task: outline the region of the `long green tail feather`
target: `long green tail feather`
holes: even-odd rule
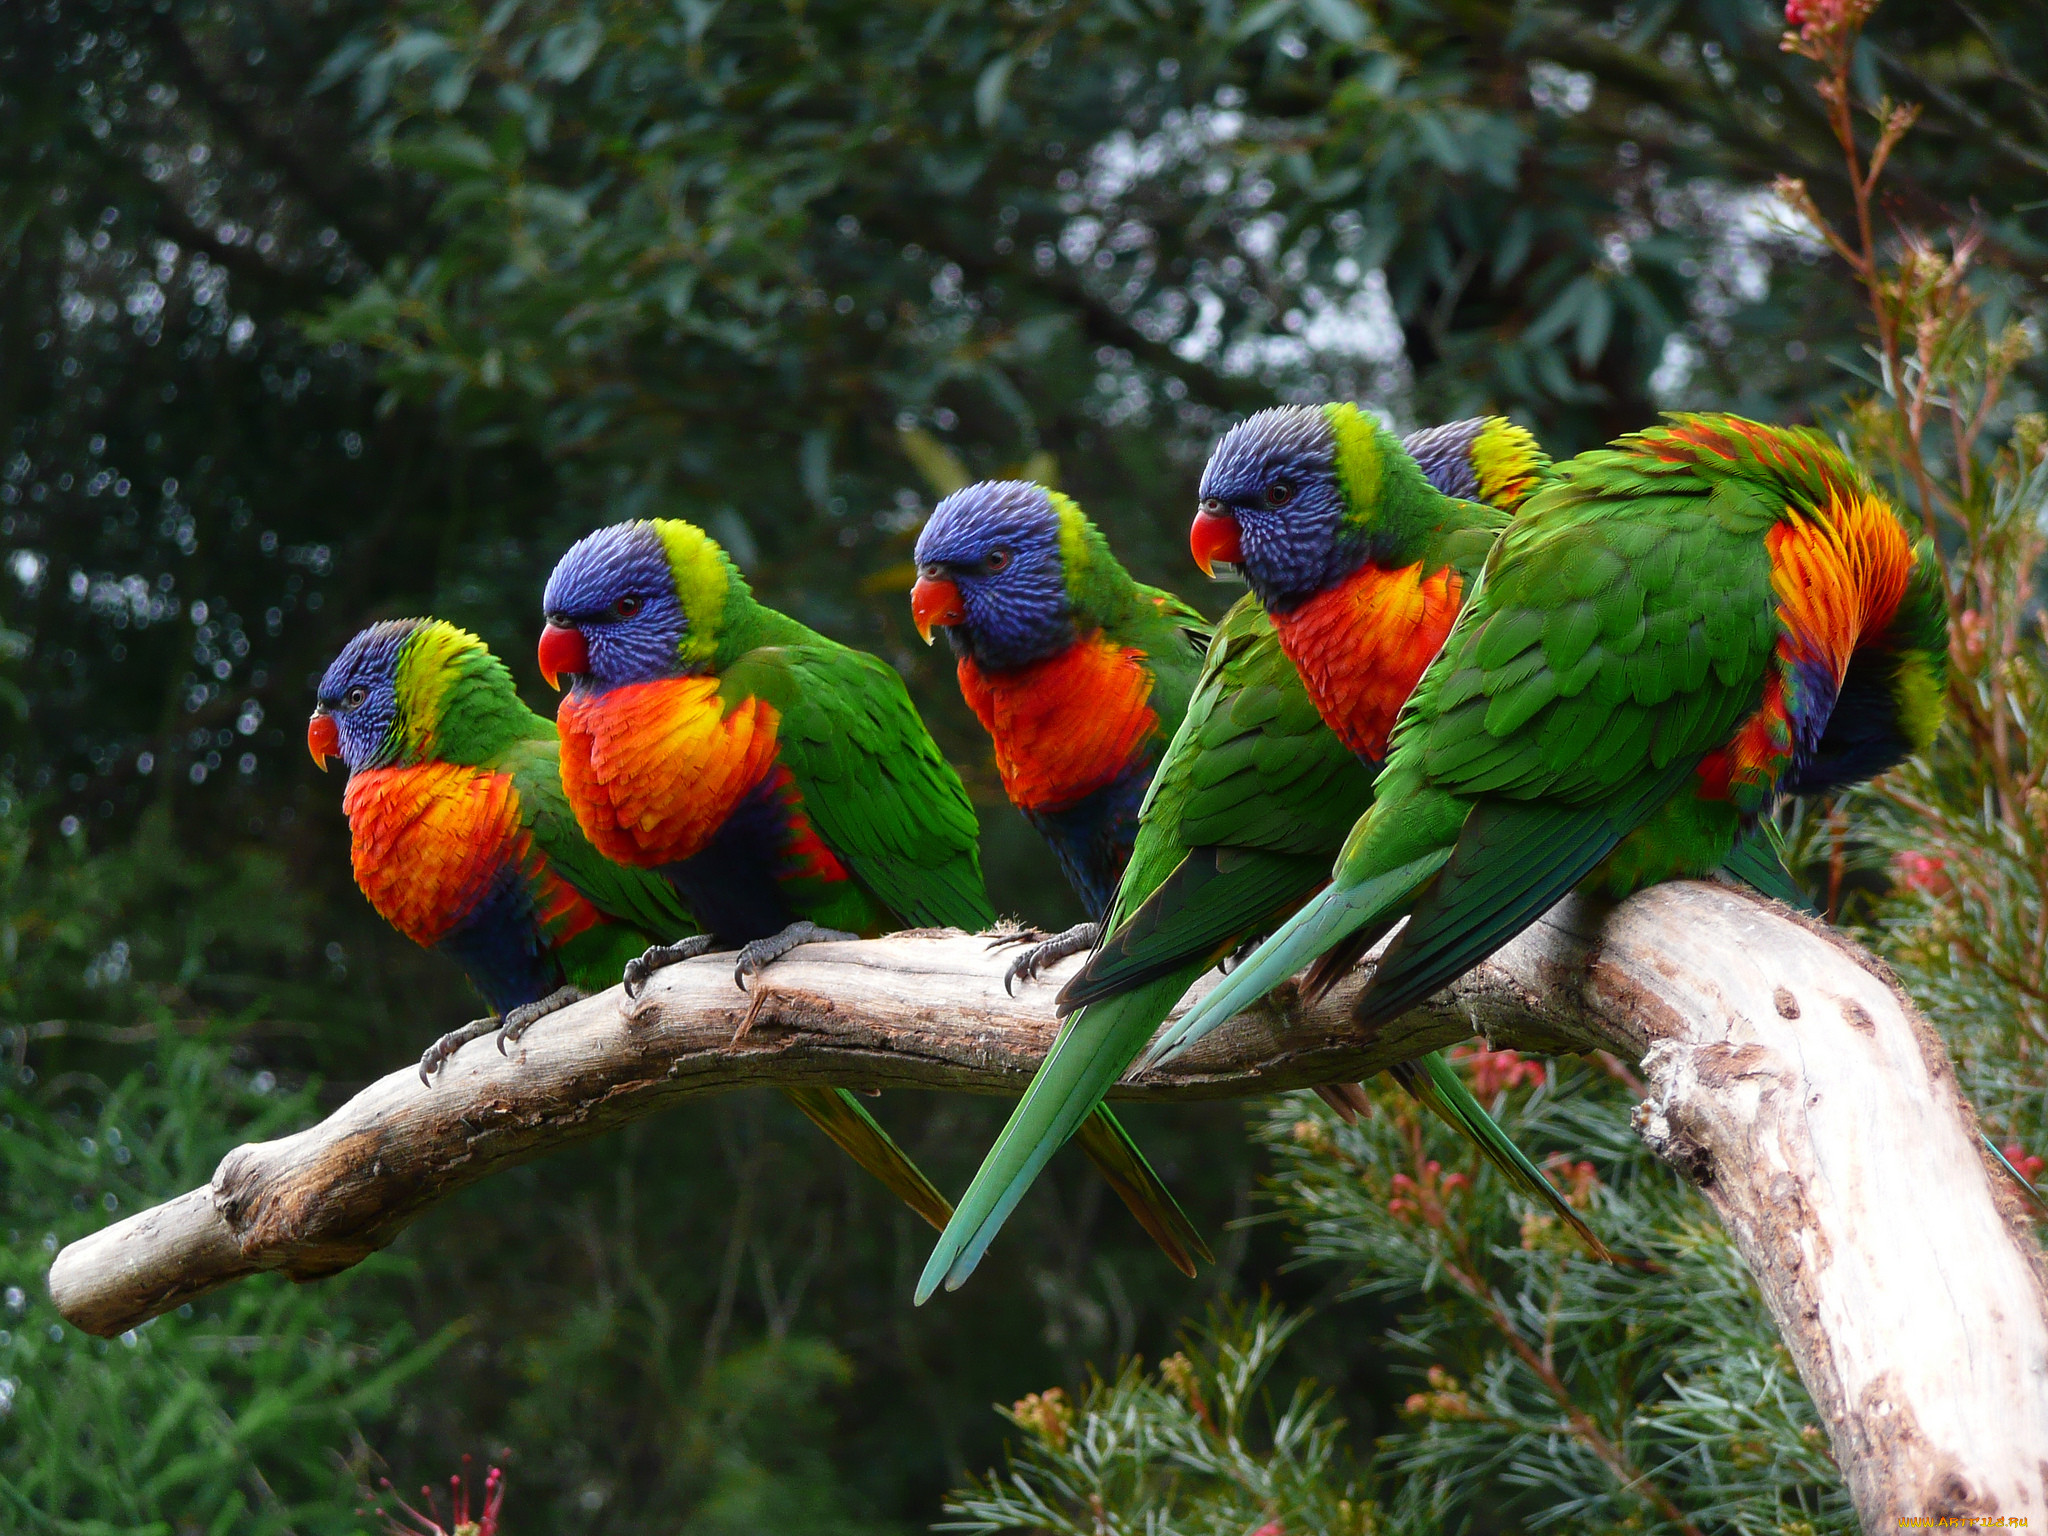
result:
[[[943,1231],[953,1214],[953,1207],[849,1090],[786,1086],[782,1092],[823,1133],[933,1227]]]
[[[961,1199],[922,1272],[913,1298],[921,1305],[941,1285],[956,1290],[973,1271],[1005,1221],[1050,1158],[1079,1127],[1142,1048],[1154,1028],[1201,969],[1199,962],[1129,993],[1089,1007],[1071,1017]]]
[[[1196,1275],[1196,1259],[1214,1263],[1213,1253],[1128,1133],[1115,1118],[1106,1104],[1100,1104],[1081,1124],[1075,1136],[1086,1154],[1142,1227],[1180,1271],[1190,1279]]]
[[[1516,1186],[1545,1203],[1577,1233],[1592,1253],[1611,1264],[1619,1261],[1473,1096],[1441,1053],[1433,1052],[1417,1060],[1402,1062],[1389,1069],[1389,1074],[1418,1101],[1462,1135]]]
[[[1315,890],[1327,879],[1327,860],[1209,846],[1192,849],[1140,906],[1105,934],[1099,947],[1062,989],[1056,1003],[1063,1016],[1181,969],[1198,956],[1213,960]]]
[[[1378,920],[1439,868],[1451,851],[1446,848],[1354,886],[1332,885],[1286,921],[1154,1046],[1145,1063],[1148,1068],[1175,1058],[1224,1021],[1256,1002],[1281,982],[1356,931]]]

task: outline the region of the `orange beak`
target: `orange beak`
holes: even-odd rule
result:
[[[1193,558],[1205,576],[1213,576],[1213,565],[1218,562],[1241,564],[1242,558],[1239,525],[1236,518],[1199,511],[1190,529],[1190,547]]]
[[[538,662],[541,673],[551,688],[561,690],[561,676],[579,674],[588,670],[589,660],[587,645],[583,636],[578,630],[549,623],[545,628],[538,644]]]
[[[309,720],[307,731],[308,750],[318,768],[324,772],[329,759],[340,755],[338,724],[333,716],[323,711],[316,711]]]
[[[956,584],[951,580],[921,576],[911,590],[912,619],[921,636],[928,645],[934,642],[934,627],[957,625],[966,619],[963,600]]]

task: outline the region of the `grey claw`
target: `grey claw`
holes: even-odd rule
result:
[[[791,924],[775,935],[748,943],[739,951],[734,968],[734,984],[743,992],[748,990],[745,977],[757,974],[768,965],[799,946],[810,943],[859,940],[860,934],[823,928],[806,920]]]
[[[1014,996],[1014,985],[1019,980],[1036,981],[1047,967],[1059,960],[1093,947],[1100,936],[1100,924],[1082,923],[1043,940],[1012,960],[1005,973],[1004,983],[1007,994]]]
[[[507,1045],[517,1042],[534,1022],[575,1002],[582,1000],[586,995],[582,990],[572,985],[565,985],[546,997],[511,1010],[505,1016],[498,1034],[498,1047],[502,1055],[509,1055]]]
[[[1020,979],[1035,979],[1036,968],[1033,962],[1035,951],[1028,950],[1011,961],[1005,971],[1004,982],[1006,994],[1015,997],[1015,984]]]
[[[495,1015],[472,1021],[458,1029],[443,1035],[421,1054],[419,1069],[423,1085],[431,1088],[433,1074],[438,1072],[463,1044],[499,1028],[501,1021]]]
[[[636,1002],[654,972],[669,965],[700,956],[714,948],[715,942],[710,935],[691,936],[672,944],[651,946],[640,955],[628,961],[623,970],[622,985],[629,1000]]]

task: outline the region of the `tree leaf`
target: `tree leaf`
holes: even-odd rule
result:
[[[992,130],[1000,116],[1004,103],[1008,82],[1016,64],[1016,55],[1003,54],[991,61],[981,72],[974,90],[974,98],[977,121],[984,131]]]
[[[1311,22],[1334,41],[1353,47],[1363,46],[1373,34],[1369,17],[1351,0],[1301,0],[1301,8]]]

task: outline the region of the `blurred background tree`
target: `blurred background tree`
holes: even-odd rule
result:
[[[1043,1182],[970,1292],[914,1313],[905,1302],[926,1238],[766,1096],[710,1102],[475,1190],[354,1275],[307,1292],[256,1283],[107,1346],[58,1324],[40,1280],[57,1243],[204,1178],[227,1144],[304,1122],[474,1008],[459,978],[382,928],[349,883],[338,783],[311,774],[296,743],[313,676],[362,622],[430,610],[484,634],[530,688],[539,581],[572,536],[620,516],[687,515],[723,539],[769,601],[896,663],[977,796],[997,902],[1046,924],[1075,916],[1048,855],[1010,812],[942,659],[910,644],[907,552],[924,512],[962,478],[1025,470],[1088,505],[1141,576],[1189,592],[1183,533],[1202,456],[1230,419],[1280,398],[1360,397],[1406,427],[1491,408],[1525,419],[1561,457],[1681,404],[1841,424],[1943,528],[1970,610],[1959,734],[1924,772],[1796,828],[1819,895],[1884,938],[1951,1031],[1995,1135],[2039,1150],[2043,851],[2038,620],[2041,266],[2048,239],[2048,62],[2032,5],[1891,3],[1848,62],[1852,103],[1924,105],[1886,170],[1877,230],[1971,228],[1969,271],[1920,265],[1893,286],[1908,336],[1935,340],[1918,386],[1872,357],[1866,293],[1812,222],[1857,230],[1858,201],[1808,61],[1780,49],[1784,15],[1750,0],[1538,5],[1452,0],[745,6],[545,0],[40,0],[0,10],[0,1021],[10,1033],[0,1131],[0,1485],[27,1529],[354,1530],[360,1485],[440,1476],[462,1452],[511,1446],[511,1530],[912,1530],[1012,1433],[986,1406],[1064,1383],[1063,1411],[1139,1439],[1068,1442],[1040,1408],[1020,1418],[1026,1502],[957,1493],[970,1529],[1030,1528],[1081,1475],[1066,1447],[1102,1444],[1102,1516],[1196,1530],[1420,1521],[1796,1531],[1846,1520],[1802,1395],[1704,1210],[1631,1146],[1625,1082],[1576,1066],[1494,1083],[1528,1139],[1592,1158],[1577,1187],[1682,1279],[1585,1274],[1482,1178],[1457,1185],[1397,1118],[1339,1131],[1310,1107],[1179,1109],[1132,1117],[1210,1231],[1240,1217],[1202,1283],[1184,1285],[1075,1169]],[[1002,1106],[904,1098],[881,1108],[944,1185],[964,1184]],[[1245,1461],[1206,1447],[1215,1374],[1322,1381]],[[1909,449],[1886,398],[1984,398],[1978,431]],[[1225,1312],[1165,1376],[1115,1362],[1169,1354],[1186,1320],[1268,1288],[1290,1325]]]

